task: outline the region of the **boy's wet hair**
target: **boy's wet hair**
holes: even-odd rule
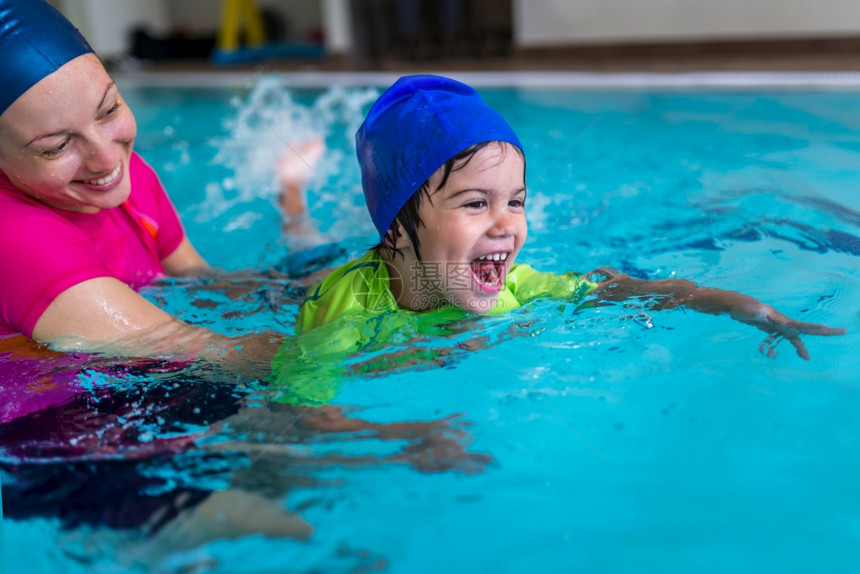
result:
[[[382,241],[374,248],[381,251],[391,260],[398,254],[402,255],[402,247],[397,246],[398,241],[401,237],[397,226],[402,225],[405,232],[412,244],[418,261],[422,260],[420,253],[420,242],[417,232],[419,227],[424,225],[419,214],[420,207],[425,197],[432,202],[431,193],[437,191],[446,185],[451,172],[464,168],[478,152],[491,144],[500,144],[502,155],[508,153],[508,146],[501,145],[505,142],[491,141],[476,144],[467,148],[446,161],[440,168],[442,172],[442,178],[437,188],[431,191],[429,177],[402,207]],[[525,171],[525,158],[521,149],[515,146],[509,146],[514,150],[523,158]]]

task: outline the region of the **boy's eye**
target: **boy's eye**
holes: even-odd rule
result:
[[[487,205],[485,200],[475,200],[465,204],[464,207],[475,209],[478,209],[483,207]]]
[[[523,207],[525,203],[525,199],[521,199],[517,198],[519,199],[514,199],[509,202],[509,206],[512,207],[519,208]]]

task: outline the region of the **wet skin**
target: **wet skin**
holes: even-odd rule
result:
[[[134,117],[96,56],[89,54],[76,58],[36,84],[15,101],[0,117],[0,168],[23,193],[49,206],[66,210],[93,213],[121,205],[130,195],[128,165],[137,128]]]

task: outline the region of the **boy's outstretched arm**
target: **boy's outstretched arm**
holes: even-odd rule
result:
[[[752,325],[769,334],[759,349],[769,348],[768,355],[773,355],[773,345],[781,338],[787,339],[794,347],[801,358],[810,359],[809,355],[799,335],[837,335],[846,333],[844,328],[833,328],[819,324],[802,322],[791,319],[770,306],[752,297],[733,291],[698,286],[691,281],[679,279],[657,280],[643,280],[634,278],[609,267],[602,267],[590,272],[588,276],[601,276],[605,279],[597,282],[598,287],[594,293],[599,301],[619,301],[636,297],[649,298],[648,308],[657,310],[678,307],[684,307],[705,313],[716,315],[726,313],[736,320]]]

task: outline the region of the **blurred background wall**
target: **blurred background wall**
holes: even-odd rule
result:
[[[427,58],[437,55],[496,55],[542,48],[682,42],[794,40],[845,38],[860,40],[860,0],[324,0],[260,0],[256,1],[278,42],[324,43],[326,56],[369,59],[391,56]],[[108,58],[128,54],[130,33],[134,29],[144,29],[153,36],[213,36],[219,25],[222,0],[52,0],[86,35],[98,53]]]

